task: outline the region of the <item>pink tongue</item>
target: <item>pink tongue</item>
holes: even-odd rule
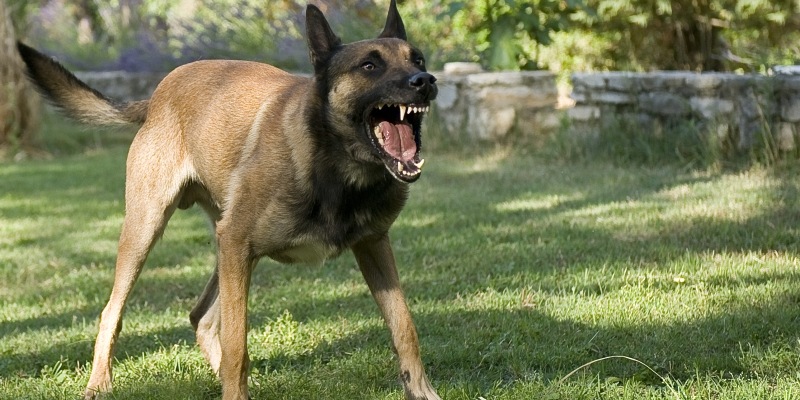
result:
[[[411,160],[416,153],[416,143],[413,134],[411,125],[407,124],[393,124],[387,121],[383,121],[379,125],[384,138],[384,143],[383,147],[385,151],[395,158],[406,162]]]

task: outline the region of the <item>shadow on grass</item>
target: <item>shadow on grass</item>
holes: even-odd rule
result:
[[[766,349],[775,344],[798,347],[791,340],[800,330],[800,289],[776,298],[767,307],[739,308],[691,322],[664,325],[656,324],[641,324],[634,327],[602,327],[555,319],[533,309],[435,312],[415,312],[415,316],[427,370],[435,385],[484,393],[499,382],[506,384],[538,377],[556,381],[581,363],[606,356],[623,354],[643,361],[659,372],[680,380],[692,378],[697,373],[717,373],[725,377],[745,376],[751,378],[789,372],[800,366],[798,361],[779,370],[759,371],[743,356],[742,347],[753,346]],[[271,358],[253,359],[252,366],[262,372],[256,379],[275,379],[285,375],[313,377],[317,386],[336,386],[348,382],[377,391],[398,389],[396,365],[390,359],[388,331],[382,326],[362,329],[339,340],[323,343],[310,352],[299,355],[278,354]],[[17,354],[1,363],[0,376],[34,376],[45,366],[61,362],[67,365],[91,361],[92,340],[78,343],[63,343],[25,354]],[[186,326],[136,334],[123,331],[117,353],[117,363],[142,354],[155,352],[170,344],[194,341],[188,322]],[[660,385],[658,379],[637,364],[621,361],[609,361],[594,365],[585,371],[593,375],[639,380],[646,383]],[[309,390],[307,379],[280,380],[280,391],[274,392],[273,384],[253,391],[265,398],[280,397],[280,393],[302,393]],[[330,317],[329,310],[344,306],[361,307],[361,299],[340,298],[333,304],[319,304],[318,312],[304,316],[308,320]],[[141,394],[160,393],[159,384],[118,387],[119,398],[135,398]],[[26,324],[26,329],[43,329],[47,325],[69,324],[70,315],[66,315]],[[170,378],[162,385],[175,386]]]
[[[616,288],[558,280],[563,274],[615,264],[642,265],[659,269],[684,259],[688,253],[797,253],[799,215],[797,182],[782,176],[764,199],[768,206],[747,216],[663,218],[644,222],[642,232],[618,231],[613,225],[593,224],[590,220],[638,213],[644,208],[664,210],[672,199],[659,195],[685,186],[712,182],[715,178],[653,170],[627,176],[620,169],[536,165],[532,172],[524,162],[500,160],[496,166],[464,173],[442,167],[414,188],[410,205],[392,233],[403,280],[412,305],[430,375],[436,385],[486,390],[497,382],[507,383],[539,376],[556,380],[583,362],[617,354],[628,355],[678,379],[687,379],[699,372],[730,376],[771,375],[800,370],[796,361],[762,372],[747,353],[749,348],[797,350],[800,327],[800,277],[787,272],[730,281],[718,277],[705,282],[712,288],[769,284],[790,288],[773,295],[767,304],[749,304],[744,298],[719,313],[671,324],[643,323],[632,326],[599,326],[555,318],[537,311],[536,305],[470,311],[446,306],[446,311],[414,310],[414,302],[446,302],[490,288],[498,291],[531,288],[555,295],[569,289],[595,296]],[[253,366],[268,373],[310,374],[333,386],[343,381],[374,385],[375,390],[395,389],[395,364],[358,355],[362,352],[390,357],[388,331],[382,327],[369,327],[299,355],[282,354],[253,360]],[[77,206],[64,210],[72,218],[93,218],[121,196],[122,178],[117,168],[110,179],[87,162],[72,169],[45,168],[33,173],[22,170],[4,174],[6,192],[25,199],[55,199],[77,205],[90,196],[106,205],[86,211]],[[363,319],[379,315],[365,289],[358,294],[313,301],[302,295],[264,297],[277,304],[255,304],[250,318],[257,329],[282,308],[290,311],[301,323],[338,315]],[[286,277],[297,276],[301,284],[341,285],[353,281],[351,257],[328,264],[325,272],[266,264],[259,266],[253,290],[280,292]],[[82,343],[60,343],[3,359],[0,376],[34,375],[44,367],[68,358],[79,363],[91,360],[92,336]],[[176,300],[193,299],[201,292],[208,274],[195,272],[166,279],[142,278],[148,294],[132,298],[132,305],[157,310],[175,306]],[[61,313],[2,322],[0,336],[68,327],[75,318],[95,319],[104,304],[104,297],[87,306]],[[155,352],[166,343],[194,342],[188,322],[183,326],[132,334],[123,330],[116,357]],[[602,376],[656,380],[635,363],[611,361],[594,365],[587,371]],[[176,248],[180,235],[156,262],[180,264],[200,248],[214,250],[202,243]],[[20,218],[30,211],[25,204],[2,207],[3,218]],[[288,393],[302,392],[309,380],[281,381]],[[50,251],[71,254],[69,241],[55,241]],[[156,385],[130,388],[135,397],[161,389]],[[258,388],[266,398],[280,397],[280,392]],[[67,235],[74,225],[46,237]],[[540,201],[539,194],[555,195],[555,200]],[[375,367],[379,370],[385,381],[375,381]]]
[[[666,325],[644,324],[633,327],[601,327],[550,318],[534,310],[459,311],[442,313],[415,313],[426,368],[435,386],[472,389],[476,393],[485,393],[499,382],[510,385],[518,381],[541,377],[547,380],[557,380],[582,363],[611,355],[624,355],[638,359],[662,374],[680,380],[691,379],[699,373],[717,375],[723,378],[743,377],[747,379],[764,378],[794,371],[800,366],[800,361],[769,371],[759,370],[744,353],[750,347],[769,349],[772,345],[798,347],[787,338],[797,337],[798,327],[797,297],[800,293],[795,292],[776,299],[769,307],[742,308],[690,322]],[[320,345],[311,352],[300,355],[283,355],[253,360],[253,366],[268,375],[311,375],[323,377],[331,382],[346,381],[375,386],[375,391],[396,388],[397,366],[386,361],[392,355],[388,352],[389,336],[386,328],[377,327],[364,329],[343,339]],[[661,385],[660,379],[638,364],[612,359],[584,369],[590,375],[636,380],[648,384]],[[360,352],[385,357],[381,359],[351,354]],[[285,388],[291,393],[301,391],[303,387]],[[263,397],[270,398],[279,394],[267,392]]]

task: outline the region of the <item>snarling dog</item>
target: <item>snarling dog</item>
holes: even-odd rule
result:
[[[263,63],[237,61],[199,61],[176,68],[159,84],[150,100],[119,104],[86,85],[52,59],[21,43],[17,46],[31,78],[51,102],[79,121],[103,125],[135,123],[141,126],[130,147],[126,168],[125,215],[120,236],[114,283],[109,302],[102,312],[86,399],[112,390],[111,358],[120,331],[123,308],[147,256],[174,211],[198,204],[212,220],[218,252],[216,268],[190,316],[200,349],[221,380],[223,399],[248,399],[247,304],[251,273],[259,258],[268,257],[282,263],[317,263],[351,249],[390,331],[399,363],[406,399],[439,399],[423,370],[416,331],[399,282],[388,232],[407,200],[409,184],[419,179],[424,160],[420,156],[422,118],[437,93],[434,76],[426,72],[424,55],[407,42],[404,25],[393,0],[380,37],[343,45],[317,7],[307,6],[306,31],[314,72],[312,77],[295,76]]]

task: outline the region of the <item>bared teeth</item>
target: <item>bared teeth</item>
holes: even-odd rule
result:
[[[430,108],[429,106],[414,106],[406,104],[384,104],[382,103],[375,106],[374,109],[381,110],[385,107],[398,107],[400,114],[400,121],[403,121],[406,116],[414,113],[424,113],[429,112]]]
[[[413,177],[422,173],[421,168],[424,163],[424,160],[420,160],[420,162],[411,162],[416,168],[407,169],[405,165],[400,160],[395,160],[395,168],[396,174],[407,177]]]
[[[385,143],[384,139],[380,126],[376,125],[373,131],[373,133],[381,146],[383,146]]]

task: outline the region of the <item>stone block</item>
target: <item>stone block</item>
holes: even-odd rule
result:
[[[620,73],[610,73],[606,75],[606,84],[608,89],[615,91],[628,93],[636,89],[641,78],[641,74],[638,74],[626,72]]]
[[[691,72],[677,71],[671,71],[669,72],[661,72],[661,76],[662,82],[663,87],[668,90],[683,89],[686,87],[686,80],[690,78],[696,74]]]
[[[786,122],[781,123],[777,124],[777,140],[778,148],[783,151],[790,151],[796,149],[795,136],[795,124]]]
[[[665,87],[663,78],[660,74],[656,73],[649,74],[645,74],[640,78],[639,83],[642,89],[646,91],[657,91],[662,89]]]
[[[756,135],[760,132],[761,127],[759,121],[747,118],[741,115],[740,116],[738,126],[738,141],[737,145],[738,149],[743,150],[751,148],[755,140]]]
[[[715,89],[721,86],[724,81],[727,74],[713,73],[704,73],[700,74],[696,74],[692,75],[686,77],[686,84],[690,86],[699,90],[704,91],[710,89]]]
[[[632,104],[635,98],[628,93],[613,92],[607,91],[603,91],[592,95],[591,102],[595,103],[618,104]]]
[[[774,73],[778,75],[789,75],[800,76],[800,65],[782,65],[780,66],[773,66],[772,68]]]
[[[791,97],[784,100],[781,105],[781,109],[780,111],[782,121],[793,122],[800,122],[800,97]]]
[[[569,96],[576,104],[581,103],[585,103],[589,101],[588,99],[587,92],[582,91],[580,92],[573,91]]]
[[[443,110],[452,110],[460,96],[457,84],[445,82],[437,83],[438,89],[438,94],[434,102]]]
[[[469,138],[470,137],[483,140],[495,139],[504,137],[511,131],[514,126],[516,118],[516,110],[512,107],[491,110],[481,107],[471,107],[468,116],[469,120],[466,127]]]
[[[548,71],[507,71],[505,72],[497,72],[473,74],[466,76],[466,81],[468,85],[472,87],[491,86],[527,86],[535,84],[540,81],[545,82],[551,82],[554,89],[555,87],[555,75]]]
[[[595,106],[589,106],[577,105],[567,110],[567,115],[571,120],[582,121],[588,121],[596,119],[600,117],[601,113],[599,108]]]
[[[531,108],[554,107],[557,101],[557,93],[552,93],[542,92],[523,86],[499,86],[487,87],[485,86],[469,94],[472,101],[479,103],[483,106],[489,108],[502,108],[510,106],[518,108]]]
[[[776,90],[778,92],[787,92],[792,93],[800,91],[800,76],[796,75],[779,75],[774,78]]]
[[[733,102],[729,100],[713,97],[694,97],[690,99],[690,105],[692,110],[706,119],[710,119],[732,113],[734,108]]]
[[[594,73],[573,73],[572,78],[573,84],[577,86],[579,85],[584,86],[590,89],[604,89],[606,86],[606,81],[604,76],[600,74]]]
[[[447,74],[457,74],[461,75],[466,74],[471,74],[485,72],[479,63],[465,62],[450,62],[444,64],[443,72]]]
[[[680,96],[671,93],[663,92],[654,92],[640,95],[638,99],[639,103],[641,109],[651,113],[670,117],[685,116],[690,114],[691,108],[688,100]]]
[[[738,114],[745,119],[755,119],[759,117],[761,108],[758,102],[758,100],[752,87],[745,87],[736,92],[735,103]]]

